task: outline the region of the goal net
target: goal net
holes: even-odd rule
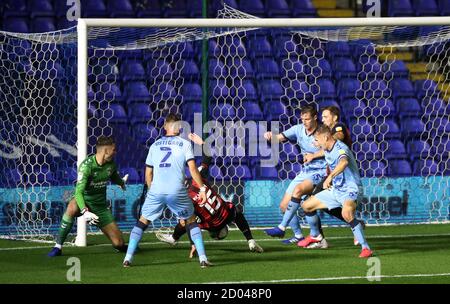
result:
[[[272,226],[279,223],[281,216],[278,205],[288,185],[302,167],[302,155],[295,143],[272,145],[262,138],[265,131],[281,132],[300,122],[300,107],[312,104],[318,109],[331,105],[339,106],[342,120],[349,127],[364,186],[364,195],[359,202],[357,216],[372,224],[435,222],[448,221],[449,217],[450,86],[448,57],[450,26],[393,26],[249,28],[240,27],[240,20],[254,17],[227,6],[217,16],[232,21],[228,27],[191,28],[119,27],[89,27],[87,34],[88,69],[87,78],[87,154],[93,154],[96,137],[110,134],[116,139],[118,152],[116,158],[121,174],[130,174],[130,185],[125,193],[116,186],[109,186],[107,196],[120,229],[130,230],[139,214],[146,156],[149,147],[162,133],[163,119],[168,112],[179,112],[186,123],[182,137],[190,131],[200,134],[204,131],[212,151],[211,182],[223,197],[241,207],[251,226]],[[0,32],[0,170],[0,235],[7,237],[48,240],[57,230],[66,204],[73,193],[77,160],[77,78],[77,33],[74,29],[42,34],[20,34]],[[202,88],[202,43],[205,39],[208,44],[208,88]],[[153,228],[174,226],[177,221],[167,209],[160,220],[153,222]],[[344,224],[326,214],[321,214],[323,224],[336,225]],[[201,113],[206,109],[202,97],[206,91],[207,120],[202,122]],[[201,161],[201,151],[196,147],[197,162]]]

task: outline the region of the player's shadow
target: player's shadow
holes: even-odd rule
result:
[[[450,236],[431,236],[416,238],[413,237],[409,238],[397,238],[375,239],[371,240],[369,235],[368,240],[371,247],[374,251],[377,256],[397,255],[400,253],[408,253],[421,252],[419,253],[438,251],[446,250],[450,250]]]

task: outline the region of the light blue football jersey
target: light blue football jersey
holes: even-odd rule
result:
[[[332,182],[334,187],[338,189],[344,189],[349,187],[353,188],[362,186],[359,170],[355,157],[347,145],[338,139],[330,151],[325,150],[325,158],[332,172],[335,169],[342,157],[346,157],[348,161],[348,165],[343,172],[338,175],[334,177]]]
[[[281,133],[290,141],[296,141],[299,146],[300,146],[301,152],[304,156],[307,153],[313,154],[321,149],[315,146],[314,145],[314,132],[307,136],[306,130],[303,124],[298,124]],[[315,159],[309,163],[304,165],[304,169],[311,169],[313,170],[326,168],[326,162],[324,158]]]
[[[185,167],[187,162],[194,158],[192,147],[190,142],[178,136],[164,136],[153,143],[150,148],[146,160],[146,165],[152,167],[153,167],[153,178],[150,191],[155,194],[175,194],[181,192],[187,192],[184,185],[185,175]]]

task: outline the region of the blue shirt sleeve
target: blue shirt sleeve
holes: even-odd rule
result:
[[[150,167],[154,167],[154,164],[152,154],[152,147],[150,147],[149,150],[146,160],[146,165]]]
[[[186,141],[185,144],[186,148],[185,146],[185,159],[186,163],[190,160],[194,159],[194,156],[192,146],[193,145],[189,144],[191,143]]]
[[[296,141],[298,139],[299,125],[296,125],[281,133],[282,134],[289,140],[292,141]]]

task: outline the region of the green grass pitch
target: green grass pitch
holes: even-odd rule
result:
[[[205,283],[209,282],[258,283],[406,283],[450,283],[450,224],[437,225],[411,225],[366,227],[366,236],[380,263],[381,280],[371,282],[366,279],[369,267],[366,260],[357,258],[361,248],[353,246],[353,237],[349,228],[324,228],[330,247],[329,249],[303,249],[293,245],[284,245],[277,239],[271,239],[259,230],[254,230],[254,237],[265,250],[263,254],[251,253],[241,233],[233,230],[224,241],[212,241],[207,233],[203,233],[208,257],[216,266],[201,270],[197,259],[188,259],[189,247],[186,235],[176,247],[159,242],[152,233],[146,233],[131,268],[122,268],[123,254],[114,252],[103,235],[89,236],[87,248],[65,247],[61,257],[49,258],[46,255],[52,245],[18,241],[0,240],[0,283],[72,283],[67,281],[67,273],[71,266],[66,264],[69,257],[78,257],[81,263],[81,283]]]

